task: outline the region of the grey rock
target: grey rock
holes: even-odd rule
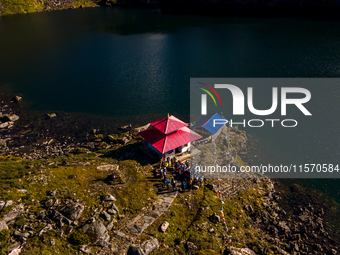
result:
[[[16,96],[11,99],[11,100],[15,102],[20,102],[18,101],[22,100],[22,97],[21,97],[17,95]]]
[[[128,255],[144,255],[144,253],[140,245],[136,245],[134,244],[130,246],[128,251]]]
[[[220,216],[215,213],[213,214],[209,217],[209,219],[210,221],[216,224],[217,223],[219,223],[221,221]]]
[[[101,240],[101,241],[108,242],[110,238],[110,236],[109,236],[106,228],[101,221],[98,220],[90,224],[85,224],[87,225],[83,226],[83,233],[87,234],[88,235],[91,242],[94,243],[95,243]]]
[[[7,223],[8,222],[15,219],[17,217],[23,214],[24,214],[25,210],[24,212],[24,205],[22,204],[20,204],[12,208],[12,210],[3,216],[3,221]],[[7,203],[6,204],[7,206]]]
[[[235,253],[241,255],[256,255],[256,253],[252,250],[251,250],[248,248],[234,248]],[[227,252],[227,249],[224,254],[228,255],[231,254],[235,254],[232,252],[228,249],[230,253]]]
[[[56,117],[57,116],[56,113],[51,113],[53,114],[47,114],[47,116],[51,119]]]
[[[9,126],[9,123],[7,122],[3,122],[5,123],[0,123],[0,129],[1,129],[5,128]]]
[[[90,254],[91,252],[91,248],[89,246],[85,245],[81,245],[80,247],[79,245],[79,250],[86,254]]]
[[[114,204],[112,204],[111,207],[113,209],[118,212],[119,212],[119,211],[118,207]]]
[[[133,255],[148,255],[159,248],[159,242],[156,238],[152,237],[150,239],[143,242],[142,244],[138,245],[132,245],[129,247],[128,254]]]
[[[60,212],[68,218],[73,221],[77,221],[81,216],[81,215],[84,210],[84,205],[80,204],[81,203],[73,202],[73,201],[68,203],[60,209]]]
[[[27,190],[25,189],[18,189],[18,192],[25,193],[27,193]]]
[[[110,221],[111,219],[111,217],[109,213],[105,211],[104,211],[102,215],[105,221]]]
[[[169,227],[169,223],[166,221],[165,221],[161,224],[160,228],[163,233],[166,232],[167,228]]]
[[[108,195],[104,195],[102,198],[103,201],[116,201],[116,198],[110,194],[106,194]]]
[[[122,232],[118,231],[117,234],[119,237],[125,237],[125,234]]]
[[[13,201],[11,200],[7,200],[9,201],[6,201],[5,207],[8,207],[12,205],[13,203]]]
[[[215,231],[213,228],[209,229],[208,233],[209,232],[210,233],[214,233]]]
[[[3,230],[8,230],[8,226],[7,226],[6,222],[2,221],[0,221],[0,231]]]
[[[106,228],[108,231],[112,231],[112,230],[114,227],[114,223],[115,221],[114,220],[110,222],[106,227]]]
[[[47,226],[40,230],[37,234],[38,237],[40,237],[44,234],[43,233],[49,230],[52,230],[53,229],[51,225],[49,223]]]
[[[13,121],[14,122],[18,120],[19,118],[20,117],[14,114],[10,115],[5,115],[7,116],[3,118],[5,118],[5,120],[9,121]]]
[[[4,201],[0,201],[0,212],[5,206],[6,202]]]
[[[108,209],[107,212],[112,215],[115,214],[117,214],[117,211],[113,209]]]

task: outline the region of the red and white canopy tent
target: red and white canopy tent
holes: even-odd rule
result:
[[[165,154],[170,152],[175,149],[177,149],[177,152],[183,152],[190,147],[190,142],[194,141],[203,137],[188,128],[186,123],[172,115],[150,123],[151,127],[146,130],[137,133],[144,138],[148,142],[150,146],[157,150],[161,154]]]

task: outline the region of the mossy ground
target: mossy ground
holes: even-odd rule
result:
[[[223,223],[215,224],[209,221],[208,217],[215,213],[220,216],[221,201],[217,194],[206,188],[188,193],[181,193],[174,201],[170,209],[142,234],[140,241],[147,239],[149,235],[155,236],[161,243],[160,249],[152,253],[153,255],[164,254],[217,254],[223,254],[226,247],[230,247],[227,237],[227,233]],[[252,228],[247,214],[244,209],[245,204],[252,206],[254,210],[262,210],[262,198],[266,195],[264,185],[263,187],[253,188],[246,190],[232,200],[225,200],[224,208],[225,220],[227,225],[230,230],[235,247],[253,246],[264,247],[269,244],[265,241],[259,233],[257,229]],[[163,221],[167,221],[171,224],[165,233],[159,232],[159,227]],[[194,243],[198,249],[189,249],[185,244],[186,241]],[[210,233],[209,229],[214,229],[214,232]],[[187,206],[190,205],[191,209]]]
[[[0,189],[0,200],[13,200],[15,204],[21,202],[25,204],[25,207],[29,206],[29,213],[38,212],[46,208],[45,205],[49,191],[54,190],[58,190],[54,199],[58,198],[62,203],[69,199],[76,197],[86,206],[81,218],[89,218],[93,212],[95,208],[101,205],[105,208],[105,204],[99,199],[103,195],[109,193],[116,197],[117,201],[115,202],[121,213],[127,218],[132,217],[144,207],[153,202],[157,196],[154,188],[155,180],[152,176],[152,167],[147,165],[143,166],[135,161],[131,160],[119,161],[113,157],[108,158],[96,153],[88,153],[84,154],[70,155],[67,159],[67,165],[63,165],[62,163],[66,157],[37,161],[25,160],[20,158],[8,157],[0,157],[0,164],[1,184]],[[70,235],[65,235],[61,239],[59,230],[50,230],[40,238],[35,236],[28,239],[22,254],[63,254],[69,254],[74,249],[78,248],[74,245],[69,249],[67,245],[70,239]],[[125,178],[125,183],[106,182],[105,178],[109,175],[111,171],[106,171],[98,170],[97,166],[111,164],[119,165],[119,171]],[[14,224],[10,226],[10,233],[13,234],[14,229],[25,223],[23,216],[16,219]],[[0,218],[11,209],[12,206],[4,209],[0,212]],[[45,226],[44,224],[38,224],[33,231],[37,232]],[[4,252],[8,246],[8,243],[1,243],[1,247]],[[20,192],[18,189],[26,189],[27,193]],[[87,162],[91,164],[83,166]],[[115,224],[119,226],[120,221]],[[53,239],[55,244],[51,245]]]

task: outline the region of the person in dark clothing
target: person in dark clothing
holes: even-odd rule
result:
[[[173,177],[171,180],[172,189],[174,192],[176,184],[176,183]]]

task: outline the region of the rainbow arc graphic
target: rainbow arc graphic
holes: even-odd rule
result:
[[[203,85],[208,88],[215,94],[219,101],[222,107],[222,102],[220,97],[216,90],[211,86],[207,84],[200,82],[198,82],[198,83]],[[217,105],[217,103],[214,96],[213,95],[210,91],[204,88],[199,88],[205,92],[211,97],[215,104],[216,107]]]

